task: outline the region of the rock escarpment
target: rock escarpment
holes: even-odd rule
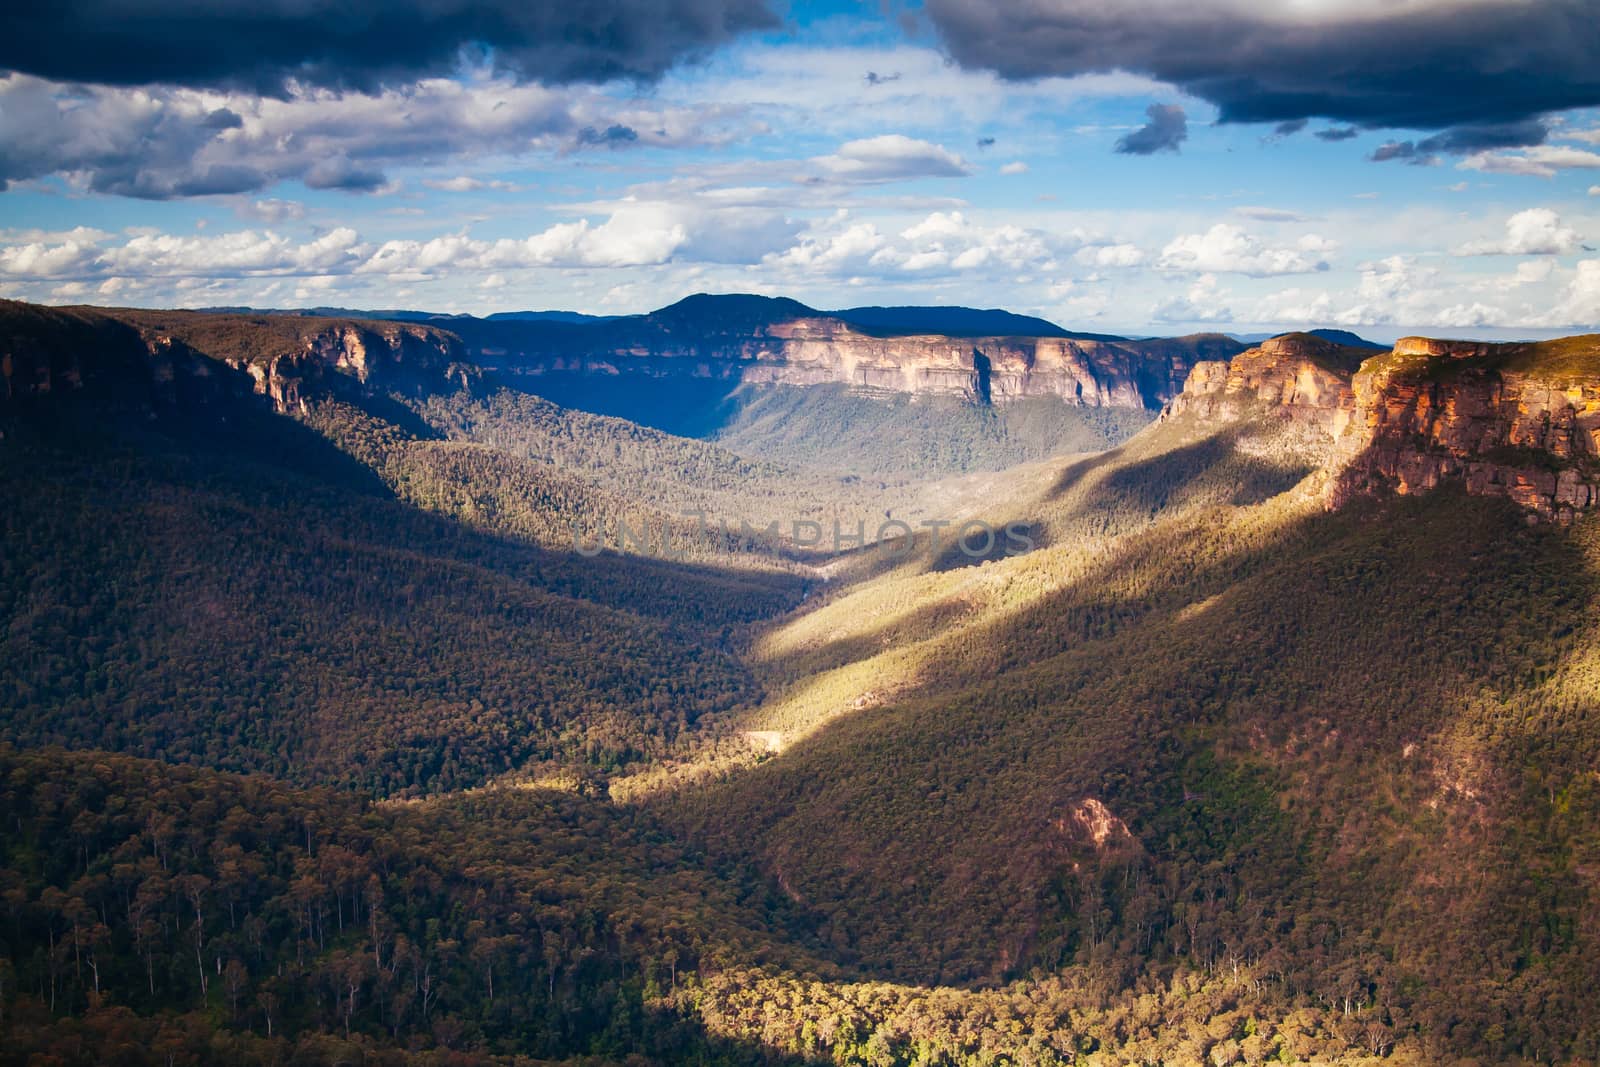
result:
[[[128,405],[173,406],[255,394],[280,412],[301,412],[311,393],[326,389],[466,384],[477,370],[464,364],[464,353],[457,338],[434,327],[400,323],[81,308],[55,309],[0,300],[0,404],[95,388]]]
[[[1401,339],[1392,353],[1369,360],[1352,379],[1355,415],[1334,443],[1338,475],[1330,490],[1333,505],[1365,492],[1390,491],[1403,494],[1428,490],[1448,481],[1461,482],[1471,494],[1505,496],[1539,516],[1563,521],[1600,504],[1600,335],[1531,345],[1489,345],[1440,342],[1422,338]]]
[[[591,324],[449,322],[464,338],[473,357],[483,365],[522,374],[712,379],[726,382],[804,386],[842,384],[858,389],[935,396],[955,396],[999,403],[1029,397],[1057,397],[1071,404],[1096,407],[1158,408],[1180,392],[1184,378],[1198,359],[1231,357],[1244,346],[1217,334],[1143,341],[1064,336],[962,336],[871,332],[795,303],[743,297],[693,297],[653,314]]]
[[[286,351],[263,358],[231,357],[223,359],[228,366],[248,373],[257,394],[267,397],[278,412],[304,411],[308,395],[346,379],[361,386],[380,385],[456,384],[467,388],[477,370],[464,362],[465,354],[456,338],[430,327],[388,323],[333,322],[303,336],[300,350]]]
[[[1455,482],[1471,494],[1506,497],[1540,517],[1564,522],[1600,503],[1600,335],[1549,342],[1503,345],[1407,338],[1351,367],[1358,353],[1296,334],[1271,340],[1227,363],[1199,363],[1163,417],[1229,422],[1252,417],[1280,418],[1311,428],[1323,438],[1328,503],[1335,508],[1360,494],[1411,494]]]
[[[1341,433],[1354,405],[1349,377],[1369,351],[1341,346],[1308,334],[1291,334],[1268,340],[1226,362],[1204,360],[1192,369],[1181,393],[1168,407],[1162,417],[1190,414],[1203,420],[1235,421],[1265,409],[1295,422],[1323,429],[1330,437]]]

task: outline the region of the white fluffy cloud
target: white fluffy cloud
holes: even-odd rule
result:
[[[1600,259],[1580,260],[1576,265],[1571,279],[1556,305],[1545,318],[1544,325],[1556,328],[1575,328],[1591,330],[1600,319]]]
[[[57,175],[95,192],[151,199],[256,191],[283,179],[298,179],[313,187],[371,191],[385,186],[385,168],[523,154],[623,147],[717,144],[753,128],[736,109],[716,106],[676,107],[641,97],[620,99],[593,87],[552,88],[493,80],[432,79],[372,94],[303,89],[285,98],[164,87],[133,89],[64,85],[18,74],[0,76],[0,184]]]
[[[1552,178],[1558,171],[1568,169],[1600,169],[1600,154],[1567,146],[1541,145],[1511,152],[1480,153],[1470,156],[1459,164],[1458,168],[1489,172]]]
[[[1220,290],[1216,276],[1212,274],[1201,274],[1191,285],[1185,294],[1170,298],[1157,304],[1151,311],[1153,321],[1169,323],[1211,323],[1232,321],[1234,317],[1231,309],[1224,302],[1228,296]]]
[[[1077,261],[1086,265],[1102,268],[1126,268],[1136,266],[1144,262],[1145,254],[1138,246],[1127,243],[1114,244],[1085,247],[1076,254]]]
[[[811,229],[790,248],[767,257],[768,264],[816,273],[850,275],[869,270],[888,273],[951,274],[986,268],[1015,272],[1052,271],[1058,267],[1058,256],[1081,245],[1081,238],[1011,225],[984,225],[957,211],[935,211],[893,235],[883,235],[873,223],[852,222],[842,213]]]
[[[0,244],[0,279],[84,281],[111,277],[193,279],[369,275],[421,280],[460,271],[487,274],[538,268],[622,268],[661,265],[681,255],[702,263],[750,263],[795,241],[797,226],[775,212],[738,206],[624,200],[605,205],[603,221],[581,218],[558,223],[525,237],[477,238],[464,232],[421,239],[393,239],[375,245],[364,242],[353,228],[341,227],[299,241],[273,229],[190,235],[138,231],[118,243],[101,231],[83,230],[60,234],[25,234],[39,239]]]
[[[1563,255],[1576,251],[1582,244],[1580,235],[1574,230],[1563,225],[1560,215],[1551,209],[1533,208],[1516,213],[1506,221],[1504,238],[1470,242],[1459,247],[1456,251],[1458,255]]]
[[[1291,247],[1270,247],[1238,226],[1219,222],[1206,232],[1180,236],[1169,243],[1163,250],[1156,265],[1163,270],[1205,273],[1237,273],[1256,277],[1324,271],[1329,269],[1328,257],[1337,245],[1315,234],[1304,235]]]
[[[839,181],[872,183],[926,177],[964,177],[972,172],[967,161],[940,145],[899,134],[888,134],[844,143],[834,153],[812,160],[825,175]]]

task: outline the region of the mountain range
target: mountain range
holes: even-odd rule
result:
[[[1600,335],[1510,346],[1414,337],[1380,348],[1343,332],[1141,340],[1084,335],[1004,312],[905,307],[822,313],[790,300],[695,296],[646,315],[605,319],[55,308],[0,301],[0,781],[0,1057],[20,1062],[517,1064],[1578,1063],[1599,1059],[1600,803]]]

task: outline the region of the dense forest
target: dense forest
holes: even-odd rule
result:
[[[272,361],[348,328],[337,320],[289,319],[262,335],[244,319],[36,312],[5,320],[62,387],[0,403],[0,769],[0,1061],[17,1063],[510,1064],[1588,1063],[1600,1059],[1600,779],[1600,529],[1532,523],[1512,504],[1448,489],[1326,510],[1325,439],[1260,410],[1227,425],[1170,417],[1095,455],[1042,408],[985,437],[954,426],[938,450],[845,465],[838,439],[881,398],[766,396],[720,441],[693,440],[562,407],[476,373],[310,380],[283,414],[229,382],[223,360]],[[920,528],[913,552],[891,556],[865,544],[840,555],[746,536],[736,522],[893,515]],[[570,536],[620,516],[694,542],[682,559],[638,548],[574,553]],[[971,519],[1026,532],[1026,551],[962,552],[939,524]],[[188,347],[169,390],[144,365],[153,335]],[[880,424],[928,441],[936,409],[911,405]],[[692,507],[735,524],[697,535]],[[1551,349],[1587,368],[1593,353]],[[1136,427],[1106,424],[1102,444]]]

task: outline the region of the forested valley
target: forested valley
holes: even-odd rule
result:
[[[881,416],[909,445],[900,457],[844,459],[850,428],[873,419],[872,396],[763,394],[722,439],[690,439],[571,409],[455,361],[448,336],[426,329],[393,341],[409,364],[296,376],[272,405],[252,384],[291,382],[278,360],[333,330],[320,320],[51,312],[6,304],[6,331],[46,352],[58,387],[0,401],[0,1062],[27,1064],[531,1064],[1582,1063],[1600,1060],[1600,606],[1600,526],[1534,522],[1513,503],[1453,488],[1325,506],[1325,441],[1262,408],[1225,420],[1128,412],[1050,429],[1048,408],[1016,414],[1001,432],[968,411],[946,436],[932,405]],[[921,531],[910,553],[797,543],[790,524],[893,518]],[[960,552],[950,532],[965,519],[1027,532],[1027,551]],[[575,551],[620,519],[682,548]],[[1600,377],[1594,346],[1563,350],[1561,373]]]

